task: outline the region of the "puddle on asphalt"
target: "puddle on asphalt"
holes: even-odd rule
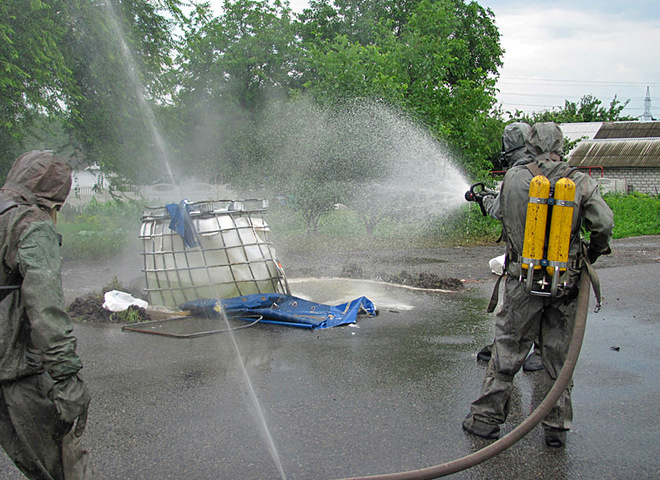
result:
[[[415,297],[431,291],[376,281],[341,278],[301,278],[299,279],[289,279],[288,282],[293,295],[311,301],[332,305],[341,304],[362,296],[366,297],[370,300],[380,309],[388,309],[404,311],[415,309]]]

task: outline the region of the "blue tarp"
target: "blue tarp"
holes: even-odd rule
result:
[[[166,208],[171,218],[169,228],[179,234],[182,238],[186,247],[195,247],[199,245],[196,232],[193,224],[190,218],[190,205],[188,201],[184,199],[178,204],[167,204]]]
[[[194,314],[218,314],[221,307],[229,318],[241,319],[253,321],[258,317],[262,317],[260,322],[315,329],[328,328],[357,322],[358,313],[374,316],[378,314],[373,302],[363,296],[343,304],[332,306],[313,302],[289,295],[273,293],[270,294],[255,294],[221,300],[203,299],[187,302],[179,307],[183,310],[190,311]]]

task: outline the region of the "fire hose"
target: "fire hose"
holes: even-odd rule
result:
[[[580,285],[577,300],[577,309],[571,342],[564,364],[552,387],[544,399],[530,415],[530,416],[509,433],[493,443],[469,455],[438,465],[410,471],[361,477],[349,477],[341,480],[428,480],[447,476],[465,470],[488,460],[512,446],[526,435],[544,419],[556,403],[562,393],[570,384],[580,352],[585,330],[589,304],[590,278],[587,271],[583,268],[580,277]]]

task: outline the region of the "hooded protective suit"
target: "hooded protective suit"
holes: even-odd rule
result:
[[[506,126],[502,135],[502,157],[507,167],[514,166],[516,162],[524,157],[526,152],[526,140],[530,132],[531,128],[529,124],[522,122],[514,122]]]
[[[577,288],[583,251],[579,228],[583,226],[591,232],[589,256],[593,261],[598,255],[608,253],[613,223],[612,211],[603,200],[595,183],[589,176],[575,171],[570,178],[577,184],[569,253],[571,292],[558,298],[531,295],[526,293],[520,280],[524,233],[530,182],[534,175],[525,165],[534,162],[553,185],[571,168],[561,160],[564,135],[555,123],[540,123],[533,126],[527,139],[525,157],[517,162],[505,175],[500,194],[500,213],[507,245],[506,280],[504,303],[496,316],[493,352],[482,387],[480,397],[471,404],[470,412],[463,423],[464,430],[486,438],[497,438],[501,425],[506,420],[514,375],[519,371],[536,336],[540,332],[540,350],[546,378],[546,389],[550,388],[563,366],[572,334],[577,304]],[[568,388],[543,422],[546,432],[546,444],[561,447],[572,420],[571,388]]]
[[[87,459],[78,442],[72,441],[80,451],[70,451],[71,439],[65,440],[67,447],[62,448],[63,438],[69,434],[79,437],[84,429],[90,397],[85,385],[77,374],[83,365],[76,352],[76,339],[72,334],[73,324],[65,310],[61,282],[61,260],[59,240],[53,221],[54,213],[65,201],[71,187],[71,168],[48,151],[32,151],[19,157],[8,174],[6,182],[0,191],[0,257],[2,261],[0,272],[0,349],[0,442],[7,453],[26,476],[32,479],[90,478],[91,469],[87,468]],[[86,465],[63,467],[63,455],[66,459],[77,458]],[[71,469],[88,474],[76,477],[71,474]],[[71,428],[77,419],[76,429]]]
[[[503,165],[507,167],[511,167],[525,158],[526,148],[526,140],[531,128],[527,123],[521,122],[515,122],[506,126],[502,135],[502,152],[501,157]],[[488,196],[483,199],[483,204],[488,215],[498,220],[501,220],[500,213],[500,198],[498,194],[497,196]]]

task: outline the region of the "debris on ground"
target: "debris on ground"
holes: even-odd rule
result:
[[[100,294],[90,294],[84,297],[78,297],[68,306],[67,311],[74,321],[89,323],[89,322],[102,323],[136,323],[151,320],[151,317],[147,310],[137,305],[131,305],[123,311],[113,312],[103,307],[106,302],[108,293],[121,290],[122,285],[115,276],[109,284],[103,287]]]
[[[386,277],[387,282],[410,286],[417,288],[451,290],[460,290],[463,288],[463,284],[460,279],[452,278],[442,278],[435,274],[423,272],[422,273],[412,274],[406,271],[403,271],[397,275]]]
[[[357,279],[362,279],[366,278],[364,270],[360,267],[353,263],[344,266],[341,273],[341,277]]]
[[[69,306],[67,310],[72,319],[79,322],[88,322],[109,323],[112,312],[107,310],[102,307],[104,300],[101,295],[89,295],[85,297],[77,297]]]
[[[103,308],[104,298],[100,295],[87,295],[89,296],[76,298],[69,306],[67,311],[73,320],[78,322],[89,323],[93,322],[98,323],[116,323],[120,324],[131,323],[136,323],[151,320],[151,316],[148,311],[144,308],[134,305],[129,306],[126,310],[119,312],[112,312]]]
[[[130,305],[126,310],[112,313],[110,317],[110,322],[115,323],[130,324],[143,322],[152,320],[151,316],[146,309],[137,305]]]
[[[463,282],[459,279],[450,277],[446,278],[442,278],[436,274],[425,272],[413,274],[406,271],[403,271],[396,275],[379,275],[378,279],[391,283],[409,286],[417,288],[431,289],[450,290],[455,291],[463,289]],[[362,268],[355,264],[351,263],[343,267],[341,274],[342,277],[356,279],[364,279],[369,277]]]

